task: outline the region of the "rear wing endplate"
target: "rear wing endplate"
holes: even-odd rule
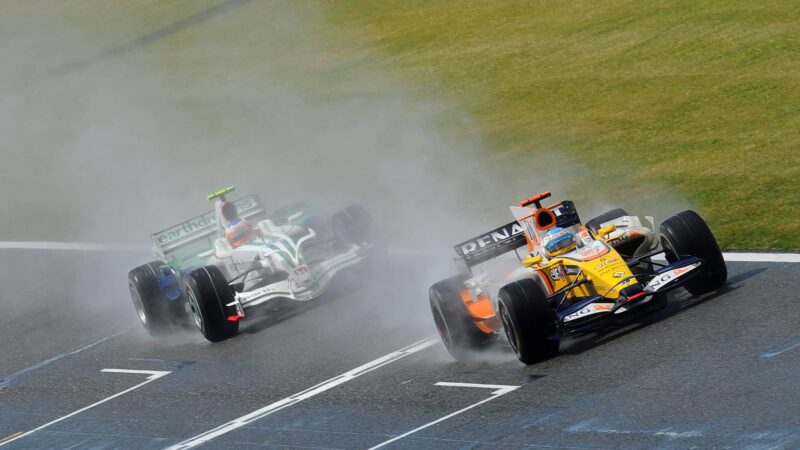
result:
[[[159,258],[166,260],[166,255],[186,245],[205,238],[209,242],[208,249],[213,248],[213,238],[216,231],[216,211],[211,211],[195,217],[156,233],[152,237],[154,251]],[[234,202],[241,218],[250,218],[263,215],[265,211],[258,196],[254,194],[239,199]]]
[[[492,259],[523,246],[527,243],[523,228],[516,220],[486,233],[458,244],[454,248],[457,256],[456,263],[463,263],[468,272],[474,266]]]

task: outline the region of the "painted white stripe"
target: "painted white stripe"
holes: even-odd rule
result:
[[[737,262],[777,262],[800,263],[800,254],[796,253],[742,253],[733,252],[729,253],[723,253],[724,258],[726,261]]]
[[[109,244],[93,243],[71,242],[24,241],[0,241],[0,249],[17,249],[40,250],[60,250],[83,251],[146,251],[150,248],[142,245],[130,244]]]
[[[141,387],[172,372],[169,371],[148,371],[138,370],[116,369],[104,369],[100,372],[126,373],[143,374],[141,373],[150,374],[145,381],[99,401],[33,429],[25,433],[19,434],[8,440],[0,442],[0,447],[29,435],[35,432],[67,419],[109,401]]]
[[[475,388],[492,389],[496,390],[491,393],[494,395],[503,395],[516,389],[520,386],[504,385],[499,385],[481,384],[469,383],[447,382],[438,382],[434,384],[439,386],[462,387]]]
[[[148,380],[153,380],[164,376],[171,372],[146,370],[126,369],[102,369],[101,372],[112,373],[142,374],[149,374]]]
[[[387,445],[442,422],[502,396],[519,388],[521,386],[497,385],[492,385],[465,383],[445,382],[437,382],[436,385],[441,386],[467,387],[476,388],[496,389],[489,398],[485,399],[433,421],[390,439],[368,449],[373,450],[384,447]]]
[[[132,328],[128,328],[111,335],[101,338],[93,342],[73,350],[64,352],[48,359],[7,376],[0,381],[0,388],[8,386],[21,376],[45,366],[51,363],[59,360],[65,357],[71,356],[91,348],[115,337],[125,333]]]
[[[430,337],[383,356],[342,374],[325,381],[317,385],[275,402],[224,424],[167,448],[167,450],[179,450],[192,448],[201,445],[221,436],[307,399],[313,397],[352,380],[358,377],[427,348],[439,341],[438,337]]]
[[[800,337],[796,337],[790,341],[784,343],[782,347],[760,353],[759,356],[763,358],[770,358],[779,355],[795,348],[800,347]]]

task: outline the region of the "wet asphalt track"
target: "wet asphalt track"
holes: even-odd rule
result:
[[[453,363],[440,342],[354,378],[209,441],[203,448],[273,448],[366,449],[490,398],[494,389],[435,385],[444,381],[521,387],[390,444],[387,448],[800,448],[800,310],[798,306],[799,263],[729,263],[730,283],[725,291],[697,300],[681,293],[672,296],[667,309],[641,322],[605,335],[568,343],[556,359],[527,368],[501,349],[487,355],[481,363]],[[10,443],[3,448],[165,448],[292,395],[433,334],[423,285],[400,288],[370,288],[329,297],[299,310],[286,309],[247,320],[239,337],[213,346],[191,331],[159,343],[145,334],[138,323],[125,290],[125,271],[148,256],[126,253],[29,250],[0,250],[0,337],[3,351],[0,365],[0,439],[20,434],[142,384],[126,393]],[[427,269],[408,258],[395,260],[394,278],[426,279]],[[170,372],[147,383],[147,373],[110,373],[103,368]]]

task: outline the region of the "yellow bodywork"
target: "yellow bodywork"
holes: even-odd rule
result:
[[[548,285],[547,287],[551,294],[570,285],[579,277],[588,281],[576,287],[566,294],[568,299],[600,295],[613,300],[618,298],[620,290],[637,283],[624,259],[610,246],[606,245],[607,251],[591,259],[581,261],[565,257],[556,257],[543,264],[532,264],[531,268],[537,270]]]

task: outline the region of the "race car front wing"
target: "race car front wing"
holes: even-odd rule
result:
[[[244,308],[255,306],[277,298],[283,298],[298,301],[309,301],[321,295],[327,288],[333,280],[336,274],[344,269],[357,265],[367,257],[367,248],[353,245],[349,250],[325,260],[314,266],[298,266],[288,278],[271,284],[243,292],[236,292],[233,302],[226,305],[235,308],[240,318],[244,316]]]

